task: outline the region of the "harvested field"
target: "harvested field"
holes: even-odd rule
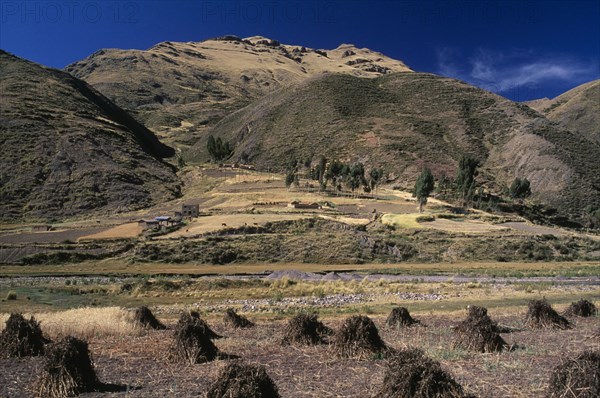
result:
[[[424,227],[432,228],[433,229],[451,232],[470,233],[485,233],[497,231],[507,230],[507,227],[496,225],[474,220],[467,220],[457,221],[446,219],[440,219],[438,218],[433,221],[423,222],[420,224]]]
[[[501,226],[510,228],[519,231],[534,235],[544,235],[563,236],[572,235],[572,233],[556,228],[536,225],[530,224],[523,222],[507,222],[499,224]]]
[[[137,222],[123,224],[106,230],[101,231],[97,233],[83,236],[79,237],[78,240],[92,240],[109,239],[113,239],[134,238],[138,236],[142,233],[143,229]]]
[[[69,229],[45,232],[29,233],[27,232],[0,236],[0,243],[10,244],[29,243],[59,243],[67,241],[76,241],[82,237],[100,233],[110,228],[105,227],[95,227],[91,228]]]
[[[165,239],[181,237],[191,237],[220,230],[227,228],[238,228],[247,225],[253,226],[254,224],[263,225],[269,222],[304,219],[309,217],[298,214],[222,214],[224,215],[200,217],[187,226],[179,230],[161,237]]]
[[[545,395],[550,375],[562,357],[579,355],[582,341],[597,329],[597,319],[582,318],[575,329],[560,331],[549,329],[520,331],[507,335],[508,344],[516,342],[525,348],[493,355],[470,354],[450,348],[453,337],[448,327],[462,317],[461,313],[434,316],[418,312],[414,314],[429,327],[397,330],[380,329],[382,337],[392,348],[401,349],[408,346],[422,348],[427,356],[440,362],[443,370],[449,373],[470,394],[485,398],[526,398]],[[239,355],[248,364],[265,366],[266,372],[277,386],[282,397],[306,398],[325,397],[360,398],[376,396],[382,386],[387,366],[386,361],[370,357],[361,360],[332,357],[328,347],[321,345],[289,348],[280,344],[286,320],[261,320],[255,328],[237,330],[226,339],[219,341],[219,349]],[[172,331],[165,330],[132,337],[110,336],[93,338],[89,342],[98,378],[104,382],[131,386],[130,392],[113,393],[109,397],[162,397],[166,396],[197,397],[205,393],[230,361],[220,360],[202,364],[165,363],[164,359],[169,347]],[[0,359],[0,395],[15,398],[33,397],[35,395],[25,387],[35,380],[40,371],[43,358],[23,358],[14,360]],[[491,316],[502,324],[520,326],[522,321],[520,316],[502,312],[492,312]],[[337,330],[343,321],[338,318],[323,318],[324,322]],[[600,340],[586,341],[590,349],[600,349]],[[382,327],[386,317],[375,317],[375,324]],[[86,393],[86,397],[100,397],[109,396],[103,393]],[[224,333],[225,329],[217,322],[214,329]]]

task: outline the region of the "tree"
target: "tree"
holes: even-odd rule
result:
[[[370,180],[370,190],[375,192],[376,188],[376,187],[383,176],[383,170],[379,168],[375,168],[370,170],[369,174]]]
[[[289,189],[296,179],[296,174],[294,169],[287,171],[285,178],[285,184],[288,189]]]
[[[181,155],[180,153],[177,157],[178,168],[181,170],[182,169],[186,166],[186,165],[185,161]]]
[[[336,192],[341,189],[340,186],[341,176],[343,178],[344,164],[337,160],[333,160],[328,166],[325,175],[325,181],[331,180],[334,188]]]
[[[413,196],[417,198],[419,205],[419,212],[421,213],[431,193],[434,189],[434,184],[435,184],[433,176],[431,172],[428,168],[425,168],[419,176],[416,182],[414,187]]]
[[[531,194],[530,182],[527,178],[521,179],[517,177],[512,183],[510,187],[509,191],[511,198],[516,199],[523,199],[529,197]]]
[[[475,177],[477,174],[478,161],[466,155],[462,155],[459,161],[456,178],[456,187],[463,200],[466,200],[474,195]]]
[[[327,173],[328,173],[327,166],[327,159],[323,156],[321,156],[317,165],[311,171],[311,178],[318,181],[321,191],[326,187]]]
[[[450,187],[451,189],[451,182],[444,172],[439,179],[435,189],[436,194],[443,196]]]
[[[209,135],[207,143],[207,149],[212,160],[216,162],[221,161],[230,157],[233,151],[230,146],[229,142],[224,142],[219,136],[216,140],[212,135]]]
[[[355,190],[361,186],[367,185],[364,175],[365,172],[363,163],[358,163],[351,166],[349,166],[345,175],[345,182],[347,187],[354,193]]]

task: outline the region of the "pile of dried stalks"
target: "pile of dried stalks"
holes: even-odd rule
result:
[[[595,398],[600,397],[600,351],[586,351],[575,358],[566,360],[555,368],[550,379],[549,392],[549,397],[554,398],[565,398],[569,397],[584,398]]]
[[[541,300],[531,300],[528,304],[528,311],[525,320],[525,325],[531,328],[549,328],[568,329],[572,327],[572,324],[565,318],[557,313],[545,299]]]
[[[382,353],[388,349],[380,336],[377,328],[373,322],[369,317],[356,315],[346,319],[339,331],[335,333],[333,340],[333,348],[335,353],[342,357],[353,357],[370,356]]]
[[[394,353],[389,360],[382,388],[375,397],[382,398],[463,398],[470,397],[464,391],[461,385],[456,382],[452,377],[442,369],[440,363],[428,357],[419,349],[406,349]]]
[[[83,341],[71,336],[67,336],[59,341],[48,345],[46,350],[45,361],[40,379],[38,381],[38,394],[43,397],[66,397],[89,391],[93,391],[99,384],[90,356],[87,342]]]
[[[180,362],[187,362],[191,364],[202,363],[214,360],[218,356],[219,352],[217,348],[212,342],[211,331],[204,321],[187,313],[183,313],[175,327],[173,342],[170,348],[168,357],[171,361]]]
[[[6,326],[0,335],[0,357],[6,358],[43,355],[44,351],[44,345],[49,342],[43,335],[39,322],[32,316],[28,321],[20,314],[12,313],[6,322]]]
[[[386,326],[390,328],[399,329],[404,327],[408,327],[416,324],[420,324],[421,322],[413,318],[405,307],[394,307],[386,320]]]
[[[282,344],[312,345],[324,343],[326,340],[326,336],[332,335],[332,330],[319,321],[316,315],[299,314],[290,319],[284,331],[284,336],[282,340]]]
[[[475,306],[470,306],[467,318],[454,328],[454,333],[455,339],[453,344],[457,347],[472,351],[481,352],[495,352],[500,351],[508,345],[499,334],[499,329],[497,325],[487,314],[487,308]]]
[[[164,324],[159,321],[158,320],[147,306],[141,306],[136,309],[134,315],[134,322],[138,325],[144,328],[150,329],[161,330],[166,328]]]
[[[564,315],[569,316],[590,317],[595,316],[598,312],[597,307],[593,303],[589,301],[584,299],[580,299],[579,301],[571,303],[571,305],[565,310]]]
[[[207,394],[206,398],[279,398],[278,389],[267,373],[263,366],[246,365],[238,362],[232,362],[227,365],[220,374],[218,378],[210,387]]]
[[[253,327],[254,323],[249,320],[245,317],[238,314],[232,309],[230,308],[225,313],[223,321],[225,325],[236,328],[244,328]]]
[[[204,326],[207,331],[208,334],[211,339],[220,339],[224,336],[222,336],[213,331],[206,321],[201,318],[199,313],[196,311],[190,311],[189,313],[185,313],[181,316],[183,317],[188,316],[196,319]]]

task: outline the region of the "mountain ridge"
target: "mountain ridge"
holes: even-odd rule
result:
[[[551,120],[570,130],[579,132],[585,135],[586,138],[596,142],[600,142],[600,80],[595,80],[578,86],[552,99],[546,98],[524,102],[524,103],[539,112]]]
[[[341,72],[362,77],[374,77],[393,72],[408,72],[412,71],[404,63],[374,51],[341,45],[332,50],[311,49],[303,46],[289,45],[261,36],[253,36],[244,39],[230,35],[197,42],[161,42],[145,50],[104,49],[66,67],[66,71],[89,83],[150,128],[157,132],[163,140],[181,147],[191,146],[210,127],[226,115],[273,91],[296,84],[310,77],[325,73]]]

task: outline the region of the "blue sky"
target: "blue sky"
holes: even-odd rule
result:
[[[197,41],[229,33],[241,36],[263,35],[285,43],[325,49],[337,47],[340,43],[352,43],[360,47],[367,47],[403,61],[415,70],[435,73],[458,78],[518,101],[544,97],[553,97],[584,82],[600,78],[600,0],[545,1],[529,0],[476,0],[325,1],[225,1],[213,0],[179,1],[126,0],[122,1],[74,0],[0,0],[0,47],[19,56],[50,66],[61,68],[102,48],[129,48],[146,49],[161,41]]]

